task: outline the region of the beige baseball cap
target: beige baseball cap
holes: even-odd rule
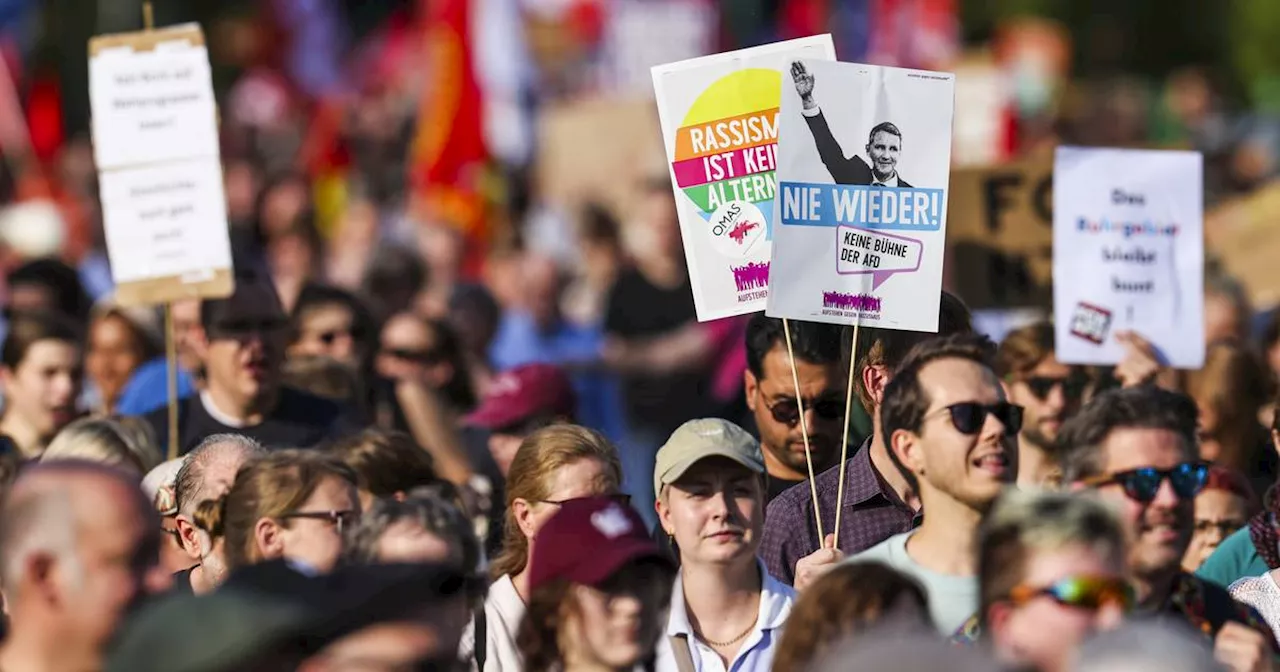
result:
[[[709,457],[725,457],[757,473],[763,473],[765,469],[760,443],[746,431],[734,423],[719,418],[707,418],[688,421],[679,427],[657,453],[654,477],[654,489],[655,495],[661,492],[662,487],[678,479],[697,462]]]

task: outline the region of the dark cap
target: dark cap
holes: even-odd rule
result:
[[[597,586],[629,562],[648,558],[664,564],[670,563],[647,532],[643,521],[633,509],[607,497],[590,497],[565,501],[536,535],[531,555],[529,583],[531,591],[553,579],[564,579],[584,585]]]
[[[543,415],[573,419],[575,402],[571,381],[565,372],[558,367],[546,364],[529,364],[501,373],[491,382],[479,407],[466,418],[465,423],[491,430],[500,430]]]

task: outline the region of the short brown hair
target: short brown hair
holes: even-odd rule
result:
[[[1101,475],[1106,462],[1101,447],[1111,433],[1121,429],[1154,429],[1171,431],[1180,438],[1188,458],[1197,454],[1197,409],[1194,402],[1184,394],[1149,385],[1109,390],[1095,396],[1075,415],[1064,422],[1057,438],[1057,452],[1061,457],[1064,483],[1076,482],[1088,477]]]
[[[1048,357],[1052,356],[1055,350],[1055,336],[1053,326],[1047,322],[1039,322],[1010,331],[1000,344],[995,357],[995,370],[1000,379],[1008,382],[1025,377],[1037,366]]]
[[[0,349],[0,362],[11,371],[16,371],[32,347],[37,343],[48,340],[59,341],[80,347],[82,335],[73,323],[60,314],[44,312],[21,312],[11,316],[3,345]]]
[[[794,603],[774,660],[774,670],[802,670],[833,646],[880,623],[896,607],[905,602],[918,608],[920,623],[925,629],[932,630],[926,595],[919,583],[912,578],[879,562],[856,562],[838,566],[815,581]]]
[[[417,487],[432,485],[439,480],[430,457],[407,433],[371,428],[335,441],[329,447],[329,452],[353,471],[359,488],[377,497],[388,497],[407,492]]]
[[[863,384],[861,372],[871,366],[884,366],[892,372],[897,371],[912,348],[922,342],[935,337],[973,332],[970,310],[957,296],[942,290],[939,311],[938,334],[869,327],[861,329],[857,344],[854,386],[860,402],[869,413],[874,406],[874,401]],[[848,354],[853,348],[852,329],[846,329],[842,351]]]
[[[962,359],[971,361],[991,369],[995,348],[991,340],[983,334],[954,334],[926,341],[916,346],[903,361],[900,369],[886,387],[881,412],[881,423],[886,444],[898,429],[919,434],[931,400],[919,380],[920,374],[927,364],[943,359]]]
[[[196,523],[213,537],[224,537],[227,568],[233,569],[258,562],[262,558],[252,532],[261,518],[275,518],[295,512],[307,501],[324,479],[332,477],[347,481],[354,487],[356,483],[356,476],[349,467],[332,457],[313,450],[278,450],[250,460],[241,467],[230,490],[217,500],[206,500],[199,505],[194,516]]]

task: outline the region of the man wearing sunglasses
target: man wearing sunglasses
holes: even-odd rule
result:
[[[996,371],[1006,388],[1010,401],[1024,407],[1024,424],[1019,436],[1019,465],[1018,482],[1020,486],[1035,487],[1055,483],[1060,479],[1060,468],[1053,447],[1062,423],[1079,409],[1088,381],[1084,369],[1063,364],[1054,356],[1054,332],[1052,324],[1041,322],[1011,331],[1002,342],[996,356]]]
[[[281,385],[281,370],[289,326],[275,288],[266,272],[251,263],[236,267],[236,288],[231,298],[203,301],[200,310],[201,325],[191,343],[202,364],[205,379],[199,393],[179,403],[179,443],[183,454],[206,437],[215,434],[241,434],[269,447],[311,447],[334,435],[348,424],[346,410],[330,401]],[[160,408],[146,416],[161,446],[167,445],[169,433],[167,408]]]
[[[1117,626],[1133,602],[1132,590],[1126,579],[1125,530],[1116,515],[1097,498],[1063,493],[1018,491],[1009,488],[984,519],[979,530],[978,556],[980,611],[972,623],[979,624],[982,638],[1003,662],[1049,672],[1067,670],[1076,649],[1092,632]],[[976,628],[970,636],[978,637]]]
[[[1197,410],[1193,401],[1185,395],[1147,385],[1108,391],[1098,395],[1064,425],[1059,438],[1062,447],[1064,479],[1078,487],[1090,487],[1117,506],[1132,538],[1128,556],[1129,572],[1136,591],[1138,610],[1164,618],[1183,620],[1213,638],[1215,653],[1221,663],[1238,672],[1272,669],[1269,665],[1277,647],[1268,625],[1251,609],[1234,601],[1224,589],[1181,571],[1181,563],[1194,528],[1194,499],[1206,482],[1208,466],[1198,459],[1196,439]]]
[[[919,529],[894,536],[854,557],[850,561],[880,561],[917,579],[927,592],[932,619],[944,636],[955,632],[978,608],[976,532],[984,515],[1004,489],[1014,482],[1017,471],[1016,437],[1022,423],[1022,408],[1009,403],[991,365],[995,346],[983,336],[957,335],[926,342],[913,350],[895,377],[885,388],[881,422],[893,461],[918,491],[926,515]]]

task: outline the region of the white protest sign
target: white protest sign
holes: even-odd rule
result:
[[[1054,176],[1053,262],[1056,357],[1065,364],[1118,364],[1125,352],[1114,336],[1119,331],[1134,331],[1152,343],[1163,363],[1179,368],[1200,368],[1204,362],[1203,299],[1204,238],[1203,231],[1202,158],[1198,152],[1060,147],[1056,150]]]
[[[807,60],[792,64],[785,81],[779,118],[777,223],[766,314],[775,317],[936,333],[942,283],[955,76],[947,73]]]
[[[219,149],[216,113],[208,56],[202,32],[193,24],[152,31],[100,36],[90,39],[90,104],[106,241],[118,300],[123,305],[161,303],[183,298],[227,296],[233,291],[232,262]]]
[[[829,34],[704,57],[655,67],[652,74],[698,319],[704,321],[763,310],[768,292],[776,187],[775,175],[779,101],[783,91],[790,86],[789,65],[794,59],[835,59],[834,46]]]

